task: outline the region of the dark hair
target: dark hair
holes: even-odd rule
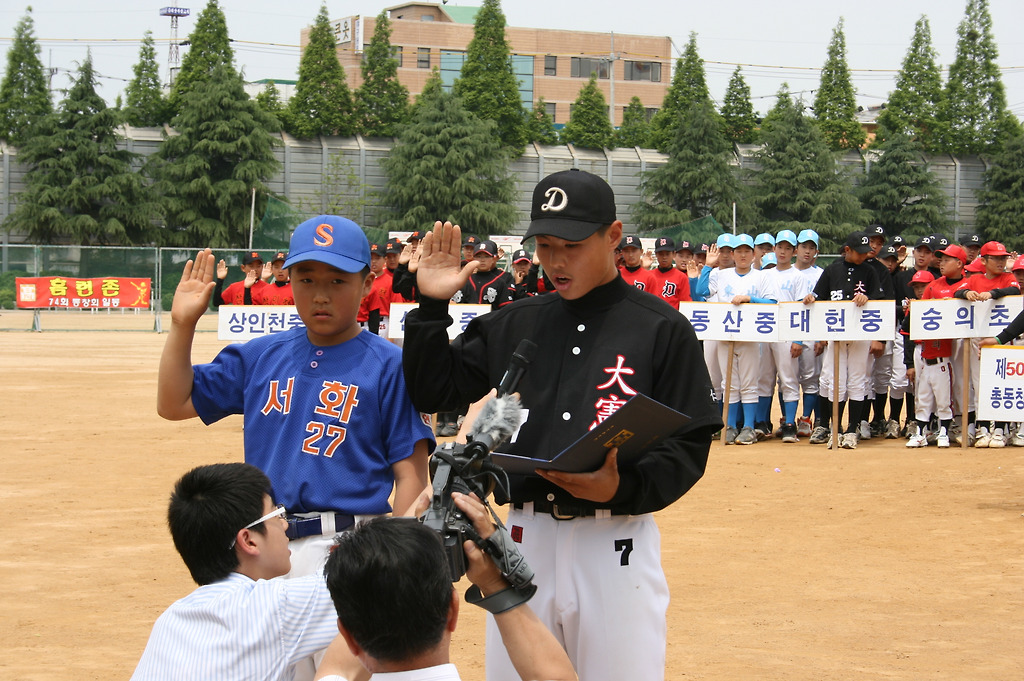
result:
[[[245,463],[223,463],[200,466],[189,471],[178,480],[171,495],[168,511],[168,523],[175,546],[197,584],[204,585],[224,579],[240,564],[231,543],[240,529],[264,515],[264,497],[271,494],[270,480],[257,468]],[[262,523],[251,528],[257,532],[264,533],[265,527]]]
[[[444,635],[453,589],[440,536],[413,518],[380,517],[358,524],[355,529],[339,536],[325,567],[327,585],[340,620],[358,644],[372,657],[383,662],[401,662],[428,651],[439,643]]]

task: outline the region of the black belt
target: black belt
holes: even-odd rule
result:
[[[324,534],[322,529],[321,516],[315,516],[307,518],[294,516],[287,516],[288,527],[285,533],[290,540],[294,540],[306,537]],[[335,532],[341,532],[349,528],[354,524],[355,520],[353,516],[339,513],[335,513]]]
[[[609,510],[611,515],[627,515],[627,513],[618,512],[607,509],[598,509],[593,507],[568,504],[559,504],[546,500],[532,501],[534,513],[548,513],[553,518],[557,520],[569,520],[582,517],[594,517],[598,511]],[[514,503],[512,507],[518,510],[523,510],[524,503]]]
[[[923,358],[926,365],[933,366],[945,361],[948,358]]]

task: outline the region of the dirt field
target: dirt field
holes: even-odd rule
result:
[[[714,444],[706,477],[679,502],[659,514],[665,564],[672,592],[667,679],[731,680],[937,679],[1020,680],[1024,669],[1024,450],[906,450],[902,441],[870,441],[851,452],[777,443],[725,448]],[[3,388],[0,512],[5,519],[0,567],[0,679],[116,679],[130,676],[159,612],[194,588],[170,541],[163,517],[172,481],[189,468],[202,463],[242,460],[240,420],[236,417],[207,428],[198,422],[170,423],[157,418],[154,405],[157,362],[164,338],[151,332],[151,315],[133,321],[140,332],[0,332],[0,384]],[[455,659],[467,681],[482,679],[482,610],[466,606],[454,641]],[[103,328],[88,315],[47,318],[44,328]],[[207,361],[222,345],[212,332],[198,335],[194,361]],[[30,328],[31,317],[5,313],[0,328]]]

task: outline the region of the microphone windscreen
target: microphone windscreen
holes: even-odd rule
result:
[[[487,442],[492,448],[512,436],[521,423],[521,405],[518,398],[512,394],[492,399],[484,405],[479,415],[472,425],[468,435],[469,440],[475,440],[481,442]]]

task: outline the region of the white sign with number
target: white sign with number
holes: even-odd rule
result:
[[[1024,419],[1024,346],[1007,346],[1002,345],[981,347],[979,378],[979,392],[977,398],[977,417],[982,420],[1017,421]]]
[[[1006,328],[1009,323],[1019,314],[1024,306],[1024,297],[1017,295],[975,302],[957,299],[942,299],[912,300],[910,304],[911,338],[915,340],[946,339],[995,336]]]

